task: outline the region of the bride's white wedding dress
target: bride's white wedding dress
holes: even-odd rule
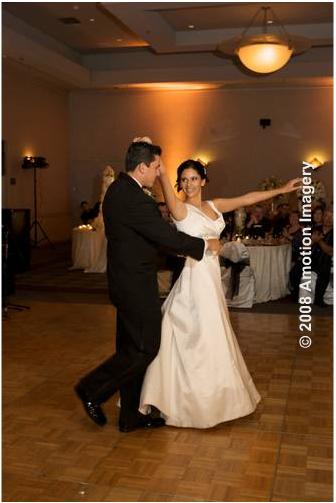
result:
[[[261,398],[251,378],[241,353],[229,319],[229,315],[222,287],[218,257],[205,255],[201,262],[188,257],[182,272],[162,307],[163,314],[161,344],[158,355],[147,369],[142,389],[139,410],[143,413],[148,413],[152,404],[160,410],[168,425],[183,427],[208,428],[220,423],[250,414],[254,411]],[[196,237],[218,237],[225,226],[223,218],[211,200],[207,202],[219,216],[213,220],[196,207],[187,204],[188,213],[185,220],[175,222],[178,229]]]

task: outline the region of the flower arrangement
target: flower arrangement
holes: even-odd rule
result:
[[[283,181],[274,176],[270,176],[272,177],[265,178],[262,182],[261,181],[259,187],[260,185],[261,190],[269,190],[273,189],[278,188],[283,185]]]
[[[104,224],[102,210],[102,203],[104,199],[107,190],[110,184],[114,182],[115,178],[115,174],[114,170],[112,166],[108,164],[103,170],[102,177],[102,185],[100,197],[100,207],[98,216],[93,220],[92,224],[94,229],[104,231]]]
[[[268,190],[272,190],[280,187],[283,185],[283,181],[280,179],[274,176],[269,176],[271,177],[265,178],[261,183],[260,181],[259,187],[263,190],[267,191]],[[275,209],[275,205],[278,204],[287,202],[287,197],[281,194],[281,195],[275,197],[271,199],[270,206],[270,210],[272,214],[274,213]]]
[[[316,201],[321,200],[324,202],[326,201],[326,191],[325,186],[323,182],[319,180],[314,180],[313,182],[312,180],[312,185],[314,188],[314,192],[312,195],[312,201]],[[302,188],[300,188],[296,193],[299,199],[302,200],[303,193],[302,192]]]
[[[326,199],[326,190],[324,185],[323,182],[319,181],[320,180],[316,180],[313,182],[314,190],[315,188],[314,194],[314,198],[317,200],[321,200],[325,201]]]
[[[235,231],[238,236],[242,236],[244,228],[245,228],[246,212],[244,208],[238,208],[234,213],[234,219]]]

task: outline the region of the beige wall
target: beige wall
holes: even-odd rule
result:
[[[315,155],[327,164],[316,176],[326,184],[329,200],[332,196],[332,88],[254,89],[234,89],[230,90],[141,92],[127,91],[71,91],[69,100],[67,91],[20,66],[5,62],[3,66],[3,137],[6,142],[6,157],[5,174],[2,178],[3,186],[3,208],[33,208],[33,172],[22,170],[21,162],[24,155],[44,155],[50,164],[48,169],[38,171],[38,208],[40,220],[51,240],[60,241],[70,237],[71,224],[79,222],[79,202],[85,198],[94,203],[99,197],[101,185],[101,173],[107,163],[113,164],[117,171],[123,170],[125,150],[134,136],[147,135],[163,147],[165,161],[173,182],[178,164],[189,157],[210,160],[209,175],[211,182],[207,187],[205,197],[230,196],[256,189],[263,178],[274,174],[284,180],[300,175],[302,160],[309,160]],[[271,118],[272,126],[263,130],[259,125],[259,118]],[[10,178],[16,178],[16,185],[10,185]]]
[[[185,159],[201,157],[210,161],[209,174],[211,181],[206,191],[206,197],[238,195],[243,192],[256,189],[263,178],[273,175],[285,180],[300,175],[302,160],[309,160],[315,155],[328,164],[317,176],[326,183],[329,197],[332,197],[332,88],[293,88],[289,89],[247,89],[196,91],[133,92],[129,91],[99,92],[73,92],[70,97],[71,143],[71,178],[72,204],[75,212],[81,199],[89,199],[93,202],[99,195],[100,172],[106,163],[110,162],[119,170],[123,169],[124,154],[130,140],[135,136],[148,135],[164,148],[164,157],[173,181],[177,165]],[[272,119],[272,126],[263,130],[259,125],[259,119],[264,117]]]
[[[57,87],[21,66],[6,62],[3,66],[3,131],[2,136],[6,143],[6,152],[5,173],[2,177],[3,187],[3,207],[12,208],[33,208],[33,171],[21,169],[22,158],[26,155],[44,156],[50,164],[49,168],[37,171],[38,218],[50,239],[56,242],[70,238],[69,189],[69,150],[68,146],[69,138],[69,114],[68,93],[63,89]],[[16,185],[10,184],[10,178],[15,178]],[[31,217],[32,221],[34,216],[32,211]]]

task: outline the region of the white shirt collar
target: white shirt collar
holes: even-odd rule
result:
[[[143,186],[142,185],[134,176],[130,175],[131,178],[136,181],[138,185],[139,185],[142,190]]]

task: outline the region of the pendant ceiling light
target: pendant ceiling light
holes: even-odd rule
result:
[[[216,51],[223,54],[238,57],[241,63],[248,69],[253,72],[260,74],[268,74],[277,71],[286,65],[292,56],[305,51],[311,47],[310,41],[304,37],[300,37],[289,34],[287,32],[270,7],[261,7],[253,17],[250,23],[240,36],[223,41],[217,46]],[[258,35],[247,35],[248,30],[251,28],[259,16],[262,16],[262,33]],[[278,28],[279,34],[267,33],[270,27]]]

